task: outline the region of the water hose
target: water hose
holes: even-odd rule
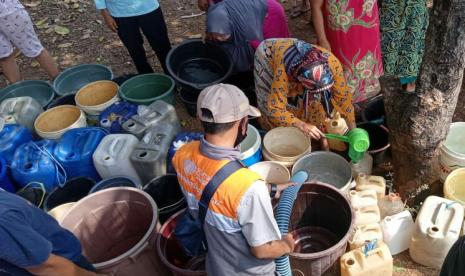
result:
[[[302,185],[308,178],[308,173],[304,171],[299,171],[293,175],[291,181],[296,183],[296,185],[291,186],[284,190],[281,195],[280,200],[277,206],[275,215],[278,226],[282,236],[288,233],[289,222],[293,207],[295,201],[298,193]],[[276,266],[276,272],[281,276],[292,276],[292,273],[289,260],[289,256],[285,255],[280,257],[275,260]]]

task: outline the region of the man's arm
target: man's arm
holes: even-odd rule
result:
[[[288,234],[280,240],[272,241],[260,246],[251,247],[251,252],[256,258],[261,259],[275,259],[284,255],[292,253],[294,249],[294,240],[291,234]]]
[[[26,268],[26,270],[35,275],[42,276],[42,275],[53,276],[60,276],[64,275],[71,276],[94,276],[99,275],[93,272],[85,270],[76,265],[72,262],[67,259],[57,255],[51,254],[47,260],[39,266],[31,267]]]

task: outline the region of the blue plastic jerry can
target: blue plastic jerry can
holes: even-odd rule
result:
[[[21,145],[30,141],[33,139],[32,133],[25,127],[17,124],[6,124],[0,132],[0,153],[4,158],[7,164],[7,165],[11,165],[13,158],[14,153],[17,148]]]
[[[92,156],[102,139],[108,134],[107,130],[97,127],[88,127],[84,128],[78,128],[67,131],[62,137],[55,148],[53,155],[64,168],[69,179],[80,176],[83,177],[88,177],[98,181],[101,179],[96,170],[93,163]]]
[[[124,102],[118,102],[113,104],[107,108],[100,114],[99,118],[100,126],[110,131],[110,133],[121,133],[123,132],[122,128],[122,124],[132,117],[132,116],[137,114],[137,105],[132,103]]]
[[[11,167],[12,176],[19,186],[23,187],[32,182],[42,183],[47,191],[48,192],[52,191],[56,186],[66,183],[66,173],[63,168],[52,155],[53,152],[56,146],[56,142],[49,140],[42,140],[37,142],[31,141],[20,146],[16,149]]]

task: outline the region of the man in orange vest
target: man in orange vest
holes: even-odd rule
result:
[[[206,265],[207,274],[216,276],[231,275],[275,275],[275,268],[274,259],[293,251],[294,241],[291,235],[281,236],[274,217],[270,196],[270,191],[277,192],[275,196],[279,196],[280,191],[293,184],[282,185],[278,188],[274,185],[267,184],[255,173],[246,168],[241,168],[229,176],[223,181],[214,194],[209,204],[203,229],[204,229],[208,246]],[[204,138],[200,141],[193,142],[185,145],[174,155],[173,162],[181,187],[188,203],[189,211],[194,217],[198,217],[199,203],[203,190],[213,176],[226,164],[233,160],[238,160],[240,155],[239,145],[246,136],[249,116],[256,117],[261,115],[258,109],[249,105],[248,99],[240,89],[232,85],[224,84],[217,84],[204,89],[199,96],[197,104],[197,113],[202,123],[204,130]]]

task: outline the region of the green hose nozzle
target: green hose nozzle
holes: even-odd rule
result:
[[[357,163],[363,158],[364,154],[368,149],[370,145],[369,137],[368,133],[365,129],[359,128],[354,128],[347,133],[347,135],[325,134],[326,138],[340,140],[349,143],[349,156],[355,164]]]

